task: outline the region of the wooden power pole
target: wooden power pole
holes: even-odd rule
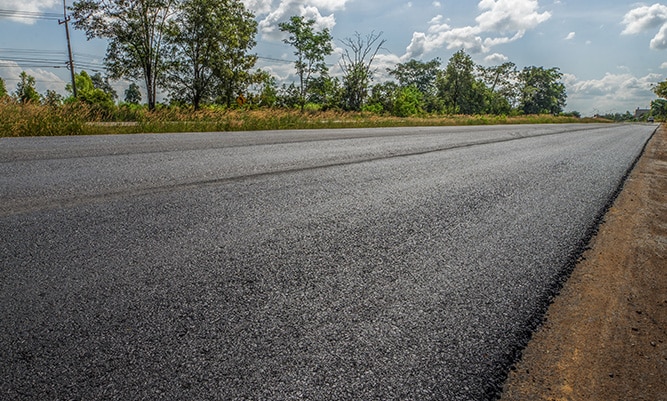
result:
[[[64,20],[58,20],[59,24],[65,24],[66,36],[68,49],[69,59],[69,68],[71,75],[72,86],[72,90],[74,98],[78,97],[77,96],[77,92],[75,80],[75,72],[71,45],[68,22],[71,18],[67,15],[66,0],[63,0]]]

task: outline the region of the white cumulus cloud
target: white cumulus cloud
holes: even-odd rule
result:
[[[572,40],[576,37],[576,33],[574,32],[570,32],[565,38],[565,40]]]
[[[502,54],[498,53],[495,53],[486,57],[485,57],[484,61],[488,64],[501,64],[506,62],[510,59],[508,57]]]
[[[568,104],[574,109],[589,114],[596,112],[603,113],[622,110],[633,110],[637,107],[647,107],[655,96],[651,89],[653,85],[665,79],[661,74],[651,73],[644,76],[636,76],[630,73],[606,73],[603,78],[587,80],[579,80],[573,74],[564,74],[563,81],[566,85],[568,96]]]
[[[0,0],[0,9],[21,12],[40,13],[48,11],[53,12],[58,10],[54,10],[55,6],[60,6],[59,12],[62,12],[62,2],[57,0]],[[34,24],[36,20],[29,18],[20,18],[10,17],[10,20],[17,22],[28,24]]]
[[[667,6],[657,3],[651,6],[644,6],[638,7],[628,12],[624,17],[622,22],[626,27],[621,33],[627,35],[637,34],[648,31],[652,31],[658,29],[658,32],[650,42],[650,49],[667,49]]]
[[[481,0],[477,7],[484,12],[475,19],[483,31],[504,33],[529,30],[550,19],[551,13],[547,12],[539,13],[538,11],[539,5],[537,0]]]
[[[463,48],[472,53],[489,53],[493,47],[515,41],[523,37],[527,31],[535,28],[552,17],[550,12],[539,12],[539,4],[537,0],[481,0],[477,5],[481,13],[475,19],[476,25],[461,27],[451,27],[443,21],[443,17],[439,15],[431,20],[427,32],[414,32],[412,41],[406,50],[406,54],[400,58],[405,59],[416,58],[429,51],[444,47],[448,49]]]
[[[296,15],[315,20],[314,30],[321,30],[325,28],[332,30],[336,23],[334,12],[344,10],[346,5],[351,0],[243,0],[246,7],[258,17],[259,21],[259,30],[265,39],[279,40],[285,36],[279,29],[278,24],[286,21],[291,17]]]

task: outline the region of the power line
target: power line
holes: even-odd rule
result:
[[[30,19],[53,20],[58,20],[61,16],[61,14],[41,12],[32,12],[28,11],[12,10],[0,9],[0,18],[13,18]]]

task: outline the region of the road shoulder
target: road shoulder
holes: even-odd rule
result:
[[[575,400],[667,400],[667,128],[663,125],[651,139],[643,155],[628,178],[621,193],[605,216],[604,222],[559,295],[549,309],[544,324],[538,329],[505,383],[501,401],[526,400],[570,401]]]

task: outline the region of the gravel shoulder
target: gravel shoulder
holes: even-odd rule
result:
[[[625,183],[623,190],[607,214],[596,235],[561,292],[549,309],[544,324],[533,336],[522,357],[508,377],[501,400],[546,400],[551,401],[594,400],[667,400],[667,130],[664,125],[656,133]]]

